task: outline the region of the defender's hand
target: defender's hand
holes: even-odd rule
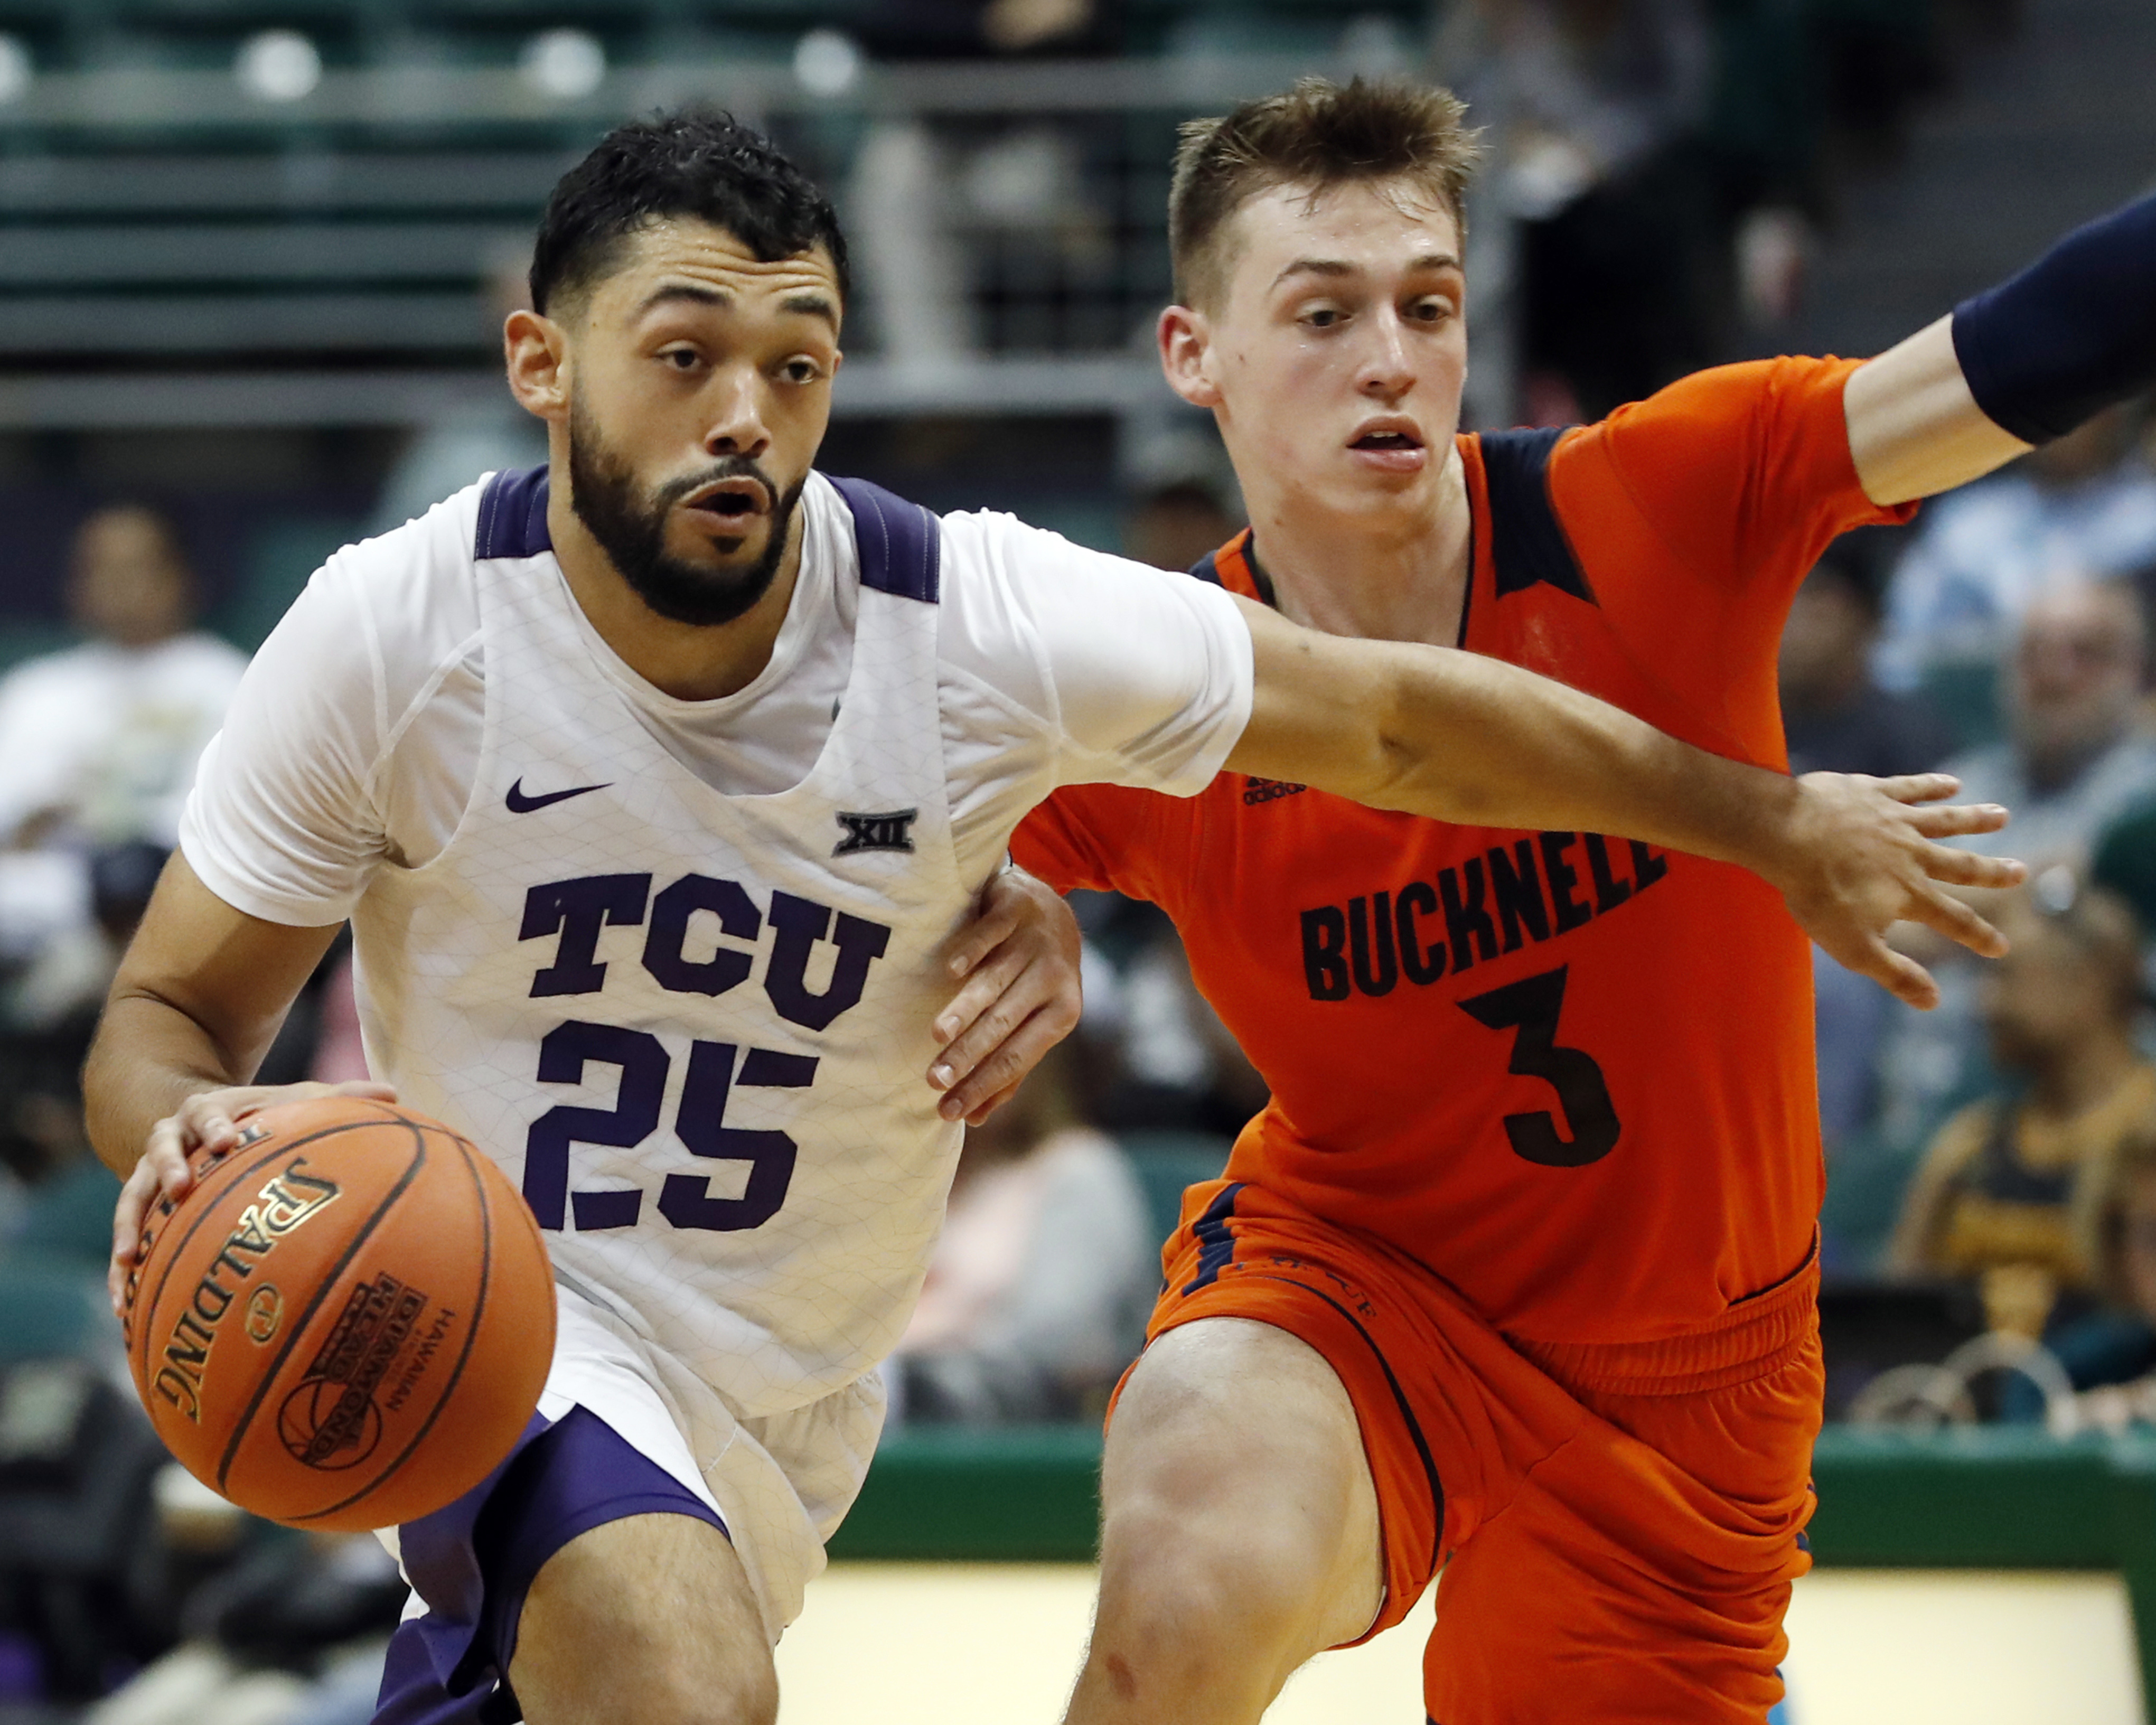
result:
[[[1800,778],[1781,866],[1773,878],[1806,933],[1845,968],[1873,978],[1911,1006],[1927,1010],[1938,1004],[1939,988],[1923,967],[1887,945],[1884,932],[1897,920],[1918,922],[1981,956],[1997,957],[2006,950],[2005,938],[1969,905],[1942,887],[2010,888],[2026,877],[2023,864],[1937,844],[1937,839],[1999,830],[2008,824],[2009,812],[1996,805],[1941,805],[1958,788],[1958,781],[1943,773],[1887,778],[1819,773]]]
[[[161,1197],[177,1202],[195,1183],[188,1158],[194,1150],[207,1149],[214,1158],[228,1153],[239,1142],[239,1121],[272,1104],[328,1096],[352,1096],[394,1102],[394,1087],[369,1080],[331,1084],[309,1082],[278,1086],[259,1086],[213,1089],[188,1096],[174,1114],[161,1120],[151,1128],[143,1155],[124,1184],[115,1212],[113,1250],[108,1269],[108,1289],[116,1316],[123,1311],[126,1278],[136,1261],[144,1221],[151,1204]]]
[[[1043,1056],[1076,1026],[1081,1009],[1081,940],[1075,917],[1057,893],[1023,870],[1010,867],[994,877],[985,890],[977,918],[954,937],[947,960],[952,977],[966,979],[948,1007],[936,1018],[932,1031],[943,1050],[927,1076],[932,1088],[946,1092],[938,1107],[941,1117],[979,1125],[1004,1102]]]

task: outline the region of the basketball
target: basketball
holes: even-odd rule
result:
[[[241,1122],[242,1142],[218,1161],[197,1157],[197,1184],[181,1201],[153,1205],[126,1302],[125,1323],[131,1375],[161,1439],[193,1476],[244,1509],[305,1529],[354,1531],[404,1523],[442,1507],[478,1484],[506,1455],[531,1416],[552,1359],[556,1319],[552,1278],[543,1240],[524,1200],[482,1152],[443,1125],[378,1101],[329,1096],[268,1107]]]

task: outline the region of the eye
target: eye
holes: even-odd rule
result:
[[[1346,313],[1338,307],[1326,305],[1311,307],[1302,313],[1300,321],[1312,328],[1322,330],[1335,327],[1345,321]]]
[[[687,372],[701,366],[701,356],[695,348],[687,347],[675,347],[662,350],[659,357],[662,363],[678,372]]]
[[[805,356],[798,356],[785,362],[782,368],[782,374],[788,382],[802,385],[811,384],[819,380],[824,374],[824,367],[816,361]]]
[[[1430,296],[1414,301],[1409,309],[1409,316],[1414,321],[1429,324],[1441,323],[1453,314],[1453,308],[1450,301],[1440,296]]]

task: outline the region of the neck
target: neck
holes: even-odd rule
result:
[[[2129,1038],[2123,1030],[2111,1027],[2073,1042],[2037,1077],[2030,1096],[2030,1106],[2035,1113],[2059,1122],[2072,1120],[2107,1101],[2129,1076],[2138,1061]]]
[[[555,552],[576,603],[610,649],[639,676],[670,697],[686,701],[715,700],[737,693],[753,681],[768,664],[798,578],[805,511],[794,509],[782,563],[768,589],[752,608],[727,624],[702,625],[680,623],[657,614],[629,585],[575,513],[559,466],[548,501],[547,521]]]
[[[1283,490],[1253,500],[1253,537],[1282,615],[1300,624],[1343,637],[1456,645],[1469,581],[1472,522],[1464,469],[1456,444],[1451,445],[1437,481],[1435,501],[1427,511],[1374,523],[1363,515],[1328,512]]]

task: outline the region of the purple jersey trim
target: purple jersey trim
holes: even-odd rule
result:
[[[703,1500],[632,1446],[596,1414],[580,1405],[552,1425],[536,1416],[509,1458],[480,1486],[434,1515],[399,1528],[399,1544],[406,1573],[429,1609],[399,1626],[388,1651],[374,1725],[492,1725],[521,1717],[505,1680],[526,1592],[546,1561],[577,1536],[608,1522],[646,1513],[692,1515],[727,1533],[724,1522]]]
[[[552,548],[547,520],[549,491],[547,467],[542,466],[497,472],[488,480],[480,501],[475,549],[477,560],[535,557]]]
[[[862,585],[891,594],[930,603],[940,603],[940,525],[934,514],[866,480],[834,477],[830,480],[853,513]]]

